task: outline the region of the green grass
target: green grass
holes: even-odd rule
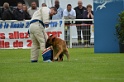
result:
[[[15,50],[0,50],[0,82],[124,82],[124,54],[119,54],[115,53],[109,54],[94,54],[94,52],[93,48],[72,48],[74,49],[69,49],[70,55],[70,61],[68,62],[65,56],[63,62],[45,63],[42,62],[42,56],[40,55],[38,63],[30,63],[30,50],[23,50],[19,49]]]

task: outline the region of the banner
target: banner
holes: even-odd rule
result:
[[[0,49],[13,49],[24,48],[22,49],[26,48],[30,48],[32,43],[32,42],[28,34],[29,24],[30,21],[0,21]],[[64,30],[63,25],[64,25],[61,20],[57,21],[51,21],[48,28],[45,29],[46,33],[47,31],[48,36],[52,34],[52,35],[56,35],[56,36],[61,38],[64,39]]]
[[[115,53],[119,52],[119,48],[117,36],[116,35],[115,36],[116,32],[115,28],[118,20],[117,21],[118,17],[118,15],[122,10],[123,12],[124,0],[94,0],[94,14],[95,12],[94,16],[95,32],[94,31],[95,35],[95,53]]]

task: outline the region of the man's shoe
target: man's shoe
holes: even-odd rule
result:
[[[32,63],[38,62],[38,60],[31,60],[31,64]]]

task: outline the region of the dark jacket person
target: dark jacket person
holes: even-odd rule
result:
[[[84,12],[84,17],[83,15],[84,19],[93,19],[94,17],[92,9],[92,5],[88,4],[90,5],[87,5],[87,11]],[[92,24],[94,22],[90,21],[86,21],[83,23],[88,24]]]
[[[74,9],[76,13],[76,19],[83,19],[83,15],[86,10],[86,7],[83,6],[82,3],[83,5],[82,1],[78,1],[78,6],[74,8]],[[75,23],[80,24],[82,23],[82,21],[78,21]]]
[[[90,39],[91,35],[90,31],[91,25],[90,24],[94,23],[91,21],[85,21],[82,23],[87,24],[89,24],[87,26],[83,26],[83,33],[82,31],[83,35],[83,38],[85,42],[84,41],[85,47],[90,47]],[[92,5],[88,4],[90,5],[87,5],[87,11],[84,12],[84,16],[82,16],[86,19],[93,19],[94,17],[92,9]]]
[[[17,6],[17,10],[16,8],[13,12],[15,20],[24,20],[25,18],[25,14],[22,9],[23,9],[23,4],[22,3],[18,3]]]
[[[85,13],[86,9],[83,5],[83,4],[82,0],[79,0],[78,2],[78,6],[74,8],[76,13],[76,19],[83,19],[84,11]],[[81,45],[82,45],[81,30],[83,33],[83,29],[82,26],[76,26],[77,28],[78,40],[78,44]],[[76,21],[76,24],[82,24],[84,22],[82,21]]]
[[[25,15],[25,20],[27,20],[31,19],[31,17],[28,12],[27,6],[24,4],[23,5],[23,11]]]
[[[11,11],[9,9],[9,3],[5,2],[3,5],[4,11],[3,11],[1,19],[4,20],[12,20],[13,19],[13,15]]]

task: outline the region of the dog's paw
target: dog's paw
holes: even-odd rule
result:
[[[58,58],[54,57],[54,61],[58,60],[56,59]]]

